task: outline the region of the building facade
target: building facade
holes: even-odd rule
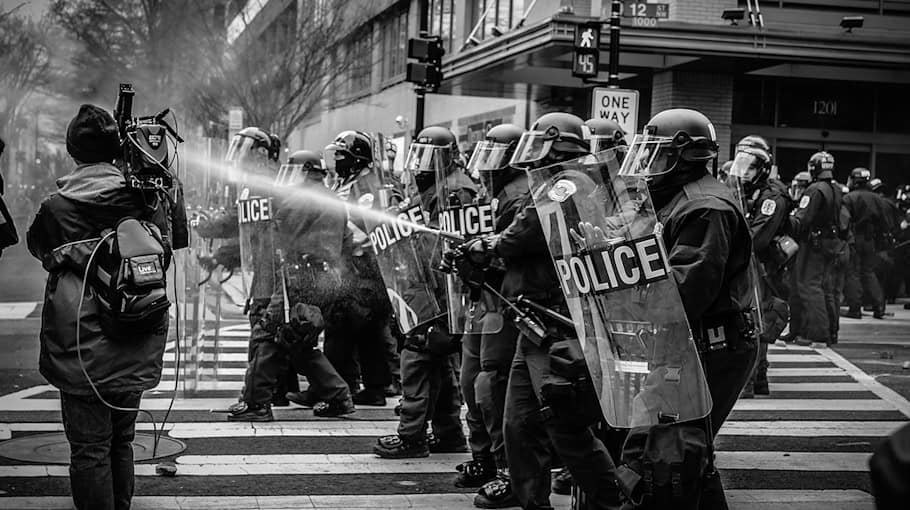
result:
[[[890,184],[910,183],[910,0],[664,0],[666,19],[624,17],[620,48],[620,87],[639,91],[638,129],[656,112],[671,107],[692,107],[710,116],[717,130],[723,161],[730,156],[734,142],[746,134],[761,134],[773,145],[781,178],[788,179],[804,167],[809,155],[822,148],[835,154],[838,178],[844,181],[852,168],[863,165]],[[430,32],[443,38],[447,51],[442,63],[445,80],[439,93],[427,95],[425,124],[451,127],[466,150],[493,124],[509,121],[525,127],[542,113],[559,110],[590,117],[593,85],[571,76],[575,25],[580,22],[608,19],[611,0],[428,0]],[[408,38],[418,36],[418,0],[360,0],[349,3],[360,19],[338,47],[338,56],[363,63],[350,68],[348,79],[324,99],[319,111],[300,124],[288,142],[292,148],[320,148],[343,129],[377,130],[403,139],[413,135],[415,100],[412,84],[404,82]],[[600,78],[606,81],[609,52],[609,28],[600,30]],[[295,0],[250,0],[264,4],[261,13],[278,12]],[[863,16],[862,26],[848,29],[841,26],[844,17]],[[734,22],[722,17],[725,10],[734,19],[741,8],[743,19]]]

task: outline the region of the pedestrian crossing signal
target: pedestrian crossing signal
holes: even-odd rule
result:
[[[431,90],[436,90],[444,78],[441,70],[442,58],[445,53],[441,37],[437,36],[422,38],[411,38],[408,42],[408,59],[417,59],[417,62],[411,62],[407,63],[406,81],[411,82]]]
[[[584,78],[593,78],[597,76],[599,63],[599,55],[600,25],[596,23],[587,23],[577,25],[575,29],[574,48],[572,73],[574,77]]]

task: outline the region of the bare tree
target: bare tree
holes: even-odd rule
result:
[[[49,56],[45,39],[46,33],[46,23],[33,21],[14,15],[14,10],[0,14],[0,70],[0,91],[0,132],[7,132],[19,115],[21,107],[28,97],[32,93],[45,83],[47,75]]]
[[[239,39],[220,46],[216,43],[229,41],[211,38],[222,51],[209,51],[212,58],[207,67],[209,72],[193,85],[193,103],[196,118],[221,119],[230,106],[243,107],[246,124],[270,129],[285,140],[301,121],[318,109],[320,103],[329,93],[336,93],[348,84],[349,72],[365,65],[367,73],[372,63],[344,57],[345,35],[366,18],[345,8],[345,3],[305,0],[299,3],[295,2],[267,28],[259,33],[245,33]],[[240,18],[245,23],[251,21]]]

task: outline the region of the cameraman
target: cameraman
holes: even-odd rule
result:
[[[186,226],[180,224],[182,204],[179,195],[172,214],[166,200],[155,201],[156,208],[150,208],[141,192],[128,187],[123,172],[111,163],[120,157],[118,126],[107,111],[92,105],[82,105],[66,131],[66,146],[78,167],[57,181],[58,191],[44,200],[27,234],[28,248],[48,272],[40,338],[41,346],[39,364],[41,374],[60,391],[63,426],[71,449],[70,478],[72,495],[77,509],[129,509],[134,490],[133,442],[137,414],[142,392],[156,386],[160,381],[167,329],[167,314],[151,333],[123,338],[113,338],[102,329],[98,292],[90,291],[81,296],[90,259],[104,230],[117,228],[119,221],[129,217],[148,221],[159,228],[165,261],[169,261],[172,250],[187,247]]]

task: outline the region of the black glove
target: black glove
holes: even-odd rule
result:
[[[318,307],[312,305],[301,303],[297,303],[289,310],[289,324],[284,325],[280,330],[278,338],[279,342],[288,346],[299,345],[303,347],[315,347],[318,343],[318,336],[323,330],[325,325],[321,312]]]
[[[492,262],[494,257],[492,241],[484,236],[467,241],[458,247],[458,250],[462,252],[467,260],[475,266],[481,269],[485,269],[489,267]]]

